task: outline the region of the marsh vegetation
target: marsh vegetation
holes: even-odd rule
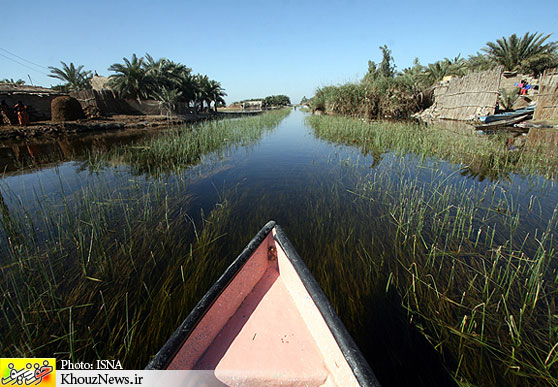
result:
[[[294,112],[284,120],[285,112],[247,123],[242,120],[207,123],[101,153],[92,153],[87,161],[61,165],[59,171],[43,171],[33,180],[3,179],[0,183],[4,204],[1,208],[0,274],[3,344],[9,356],[53,355],[77,359],[120,358],[128,368],[142,368],[218,276],[266,221],[273,218],[281,225],[334,305],[383,385],[542,385],[557,384],[558,348],[556,249],[558,218],[555,158],[537,159],[536,154],[504,151],[498,139],[471,136],[461,141],[462,133],[399,123],[371,123],[349,118],[311,117],[303,125],[304,114]]]

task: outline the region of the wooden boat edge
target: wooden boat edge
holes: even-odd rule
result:
[[[191,333],[205,314],[268,235],[275,228],[274,240],[280,245],[292,265],[329,328],[330,331],[358,382],[362,386],[376,386],[380,385],[372,370],[321,288],[302,259],[298,254],[282,229],[275,221],[269,221],[253,238],[246,247],[202,298],[186,318],[149,363],[146,368],[154,370],[166,369]]]
[[[270,221],[258,232],[241,253],[231,264],[200,300],[179,327],[175,331],[146,367],[147,370],[151,369],[156,370],[166,369],[174,357],[200,320],[202,319],[206,312],[252,255],[252,254],[277,224],[273,221]]]
[[[380,386],[378,380],[356,344],[320,286],[279,225],[275,226],[276,234],[274,239],[280,244],[292,265],[301,279],[303,284],[326,322],[333,336],[357,380],[361,386]]]

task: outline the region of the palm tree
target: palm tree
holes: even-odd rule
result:
[[[0,82],[1,83],[9,84],[15,86],[21,86],[25,84],[25,81],[22,79],[15,80],[12,78],[8,79],[4,79],[1,81]]]
[[[177,89],[169,89],[164,86],[155,94],[156,99],[160,102],[161,107],[163,108],[167,115],[167,118],[175,110],[181,96],[182,92]]]
[[[214,111],[217,112],[217,105],[225,103],[224,97],[227,95],[222,87],[220,83],[214,80],[210,80],[207,84],[207,94],[209,97],[209,103],[214,102]],[[210,109],[210,105],[208,105],[208,109]]]
[[[497,64],[487,55],[478,52],[474,55],[470,55],[465,65],[469,72],[472,72],[489,70],[495,67]]]
[[[144,64],[150,96],[153,96],[161,91],[164,86],[168,89],[178,89],[181,84],[183,73],[191,70],[183,65],[164,58],[156,60],[150,55],[146,53]]]
[[[124,64],[116,63],[110,66],[108,70],[117,73],[110,76],[109,79],[110,85],[122,98],[127,97],[139,100],[143,98],[147,98],[149,94],[148,77],[144,65],[144,58],[137,58],[136,54],[133,54],[131,59],[123,58]]]
[[[461,76],[465,74],[466,66],[465,60],[459,55],[453,59],[445,58],[432,64],[428,64],[424,71],[420,76],[425,85],[430,86],[440,81],[445,77],[449,75]]]
[[[58,79],[66,83],[56,86],[60,89],[68,91],[75,91],[87,89],[91,89],[90,81],[92,77],[91,71],[83,71],[83,64],[77,67],[71,62],[69,66],[61,60],[62,68],[58,68],[50,66],[49,67],[51,73],[47,76]]]
[[[200,110],[204,110],[204,102],[206,103],[208,111],[211,102],[210,89],[209,83],[210,81],[207,75],[196,74],[195,78],[196,86],[196,90],[195,105],[199,106]]]
[[[199,92],[197,80],[197,76],[192,74],[189,68],[185,67],[181,73],[180,78],[180,82],[178,88],[181,92],[181,96],[180,100],[184,102],[189,106],[193,102],[195,105],[197,94],[198,96]]]
[[[557,50],[558,46],[558,42],[551,42],[544,44],[552,34],[544,35],[541,33],[532,33],[527,32],[522,38],[513,33],[509,38],[503,37],[494,42],[488,42],[482,50],[496,63],[503,65],[505,70],[512,71],[520,70],[523,71],[529,71],[537,74],[547,68],[555,66],[558,62],[558,55]]]

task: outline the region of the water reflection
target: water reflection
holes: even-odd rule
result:
[[[113,147],[132,144],[160,134],[165,130],[145,129],[147,130],[130,130],[100,133],[96,134],[76,134],[53,138],[20,140],[9,140],[0,142],[0,165],[3,173],[31,173],[38,168],[48,168],[60,163],[68,161],[78,161],[85,160],[91,152],[100,151],[107,151]]]

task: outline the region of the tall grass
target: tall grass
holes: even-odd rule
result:
[[[447,184],[444,174],[434,171],[429,184],[420,183],[417,178],[398,179],[396,174],[374,174],[372,180],[364,183],[359,193],[362,198],[378,203],[392,228],[394,260],[383,261],[384,276],[388,278],[386,288],[395,287],[401,296],[403,304],[425,336],[440,353],[450,356],[457,364],[452,372],[457,382],[494,385],[514,385],[526,383],[544,385],[557,383],[558,356],[555,352],[558,341],[555,301],[558,291],[556,244],[558,224],[558,205],[549,217],[546,228],[526,231],[520,227],[520,218],[524,215],[509,193],[494,184],[483,189],[469,188],[462,184]],[[369,253],[371,265],[375,265],[373,258],[377,253]],[[522,211],[529,213],[533,208]]]
[[[3,355],[18,357],[54,356],[79,360],[117,358],[129,368],[142,368],[239,251],[226,248],[223,218],[229,215],[230,205],[225,194],[206,215],[190,208],[189,177],[179,173],[170,178],[145,178],[145,174],[137,177],[120,168],[125,177],[107,181],[105,174],[89,176],[86,183],[74,192],[68,191],[61,175],[58,193],[46,193],[40,188],[25,201],[4,185],[0,210],[0,319]],[[237,120],[215,121],[184,128],[148,141],[144,144],[91,155],[86,165],[95,171],[117,158],[129,163],[132,171],[156,174],[178,171],[197,162],[204,155],[232,146],[252,144],[288,114],[288,109]]]
[[[310,101],[313,110],[320,110],[328,113],[370,119],[382,118],[399,119],[406,119],[419,110],[424,99],[423,94],[413,80],[406,76],[389,77],[381,76],[373,77],[366,77],[360,82],[326,86],[318,89],[315,95]]]
[[[356,146],[360,148],[364,154],[372,154],[379,158],[384,153],[389,151],[402,155],[410,153],[426,158],[435,157],[462,165],[466,173],[495,178],[504,176],[512,172],[528,175],[536,173],[549,178],[556,178],[558,170],[558,155],[544,152],[537,148],[530,148],[515,152],[510,152],[504,149],[504,142],[501,137],[481,136],[465,130],[456,131],[430,126],[408,123],[378,122],[372,122],[346,117],[311,116],[306,119],[314,130],[317,136],[332,142]]]
[[[472,137],[474,154],[468,142],[459,140],[456,135],[427,128],[401,124],[369,123],[348,119],[313,117],[309,119],[318,135],[331,141],[355,145],[381,159],[383,152],[392,151],[396,154],[374,164],[372,171],[350,190],[355,199],[363,203],[353,211],[368,217],[367,232],[363,232],[347,218],[343,230],[356,230],[358,236],[335,242],[329,248],[337,249],[352,243],[359,243],[351,253],[361,257],[369,269],[360,269],[369,276],[369,280],[387,292],[396,292],[412,323],[440,354],[455,382],[462,385],[558,385],[558,337],[556,303],[558,288],[556,239],[558,235],[558,205],[551,206],[550,213],[542,211],[539,195],[533,195],[528,204],[518,202],[516,193],[498,182],[487,184],[461,178],[459,169],[448,172],[436,165],[440,162],[425,159],[431,156],[457,161],[475,160],[481,163],[491,159],[493,171],[499,173],[516,171],[528,174],[538,171],[555,176],[550,164],[556,160],[538,160],[536,153],[518,153],[516,162],[489,139]],[[344,270],[345,262],[330,270]]]
[[[175,129],[163,135],[135,145],[115,148],[108,152],[94,153],[89,156],[89,166],[96,169],[105,165],[119,163],[129,164],[136,173],[145,173],[157,175],[168,173],[177,172],[191,165],[199,162],[202,156],[215,151],[223,152],[232,147],[246,146],[259,140],[265,132],[273,129],[290,113],[290,109],[282,109],[268,111],[260,115],[240,118],[208,121]]]
[[[178,194],[185,191],[186,181],[177,181],[174,186],[155,181],[141,190],[122,192],[101,185],[80,190],[76,197],[67,196],[60,202],[40,200],[37,211],[31,216],[4,208],[1,226],[6,238],[0,246],[0,275],[2,343],[2,355],[29,357],[53,355],[74,359],[116,358],[136,367],[146,364],[149,358],[172,332],[171,325],[161,323],[160,319],[177,323],[184,317],[183,310],[189,310],[207,288],[223,263],[215,258],[216,243],[222,235],[219,221],[228,211],[227,201],[220,202],[207,216],[194,220],[189,212],[189,195]]]

